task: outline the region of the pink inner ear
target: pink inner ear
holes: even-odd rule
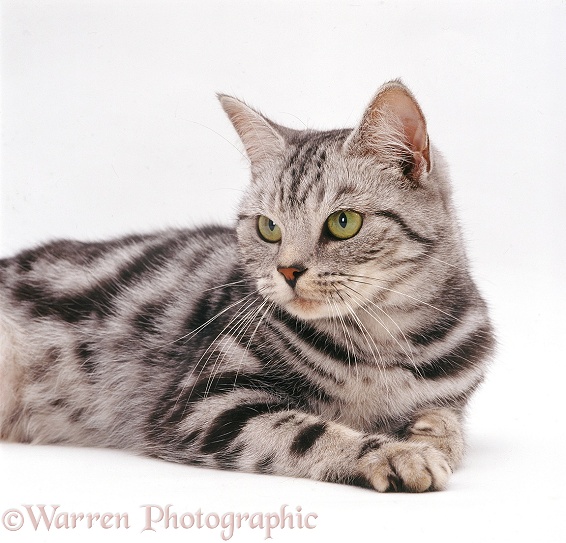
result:
[[[428,147],[428,141],[425,121],[420,109],[414,100],[402,90],[397,88],[393,88],[385,91],[382,97],[378,97],[378,102],[382,103],[378,105],[378,109],[382,109],[384,105],[390,111],[401,121],[406,138],[411,147],[414,152],[424,155]]]
[[[416,101],[403,85],[395,83],[378,94],[370,109],[370,115],[374,123],[379,125],[380,119],[396,119],[405,137],[404,144],[408,145],[412,153],[414,161],[414,168],[411,175],[415,181],[422,172],[430,170],[429,145],[425,119]]]

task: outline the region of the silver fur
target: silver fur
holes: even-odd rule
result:
[[[17,441],[120,447],[178,462],[355,484],[380,490],[424,491],[442,489],[463,455],[462,418],[467,400],[481,382],[494,345],[487,309],[469,274],[444,160],[428,139],[424,117],[412,94],[397,81],[382,86],[355,130],[295,131],[279,126],[233,97],[219,97],[241,138],[251,162],[252,180],[242,202],[236,231],[215,226],[193,231],[170,231],[94,244],[58,241],[0,261],[0,438]],[[335,240],[324,226],[329,215],[343,209],[361,213],[364,224],[356,236],[346,240]],[[257,217],[267,216],[282,229],[281,242],[269,244],[258,235]],[[295,285],[286,280],[280,268],[302,270]]]

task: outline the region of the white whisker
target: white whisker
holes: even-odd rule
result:
[[[359,318],[354,310],[342,296],[337,288],[335,286],[337,294],[348,309],[358,326],[367,344],[376,364],[376,366],[382,374],[384,383],[386,387],[386,392],[389,393],[389,389],[388,382],[386,378],[384,370],[385,366],[382,355],[371,334],[367,329],[367,328]],[[379,358],[379,362],[375,355],[376,351]],[[348,293],[343,293],[351,299]]]
[[[364,311],[382,327],[394,341],[411,362],[417,370],[417,365],[413,355],[410,342],[401,328],[395,320],[384,310],[377,304],[363,296],[363,295],[348,285],[344,284],[344,287],[347,288],[355,293],[361,298],[363,302],[368,303],[384,314],[393,324],[401,334],[407,345],[408,351],[405,348],[394,334],[389,329],[379,317],[374,310],[361,304],[360,308]]]
[[[352,357],[354,361],[354,366],[356,367],[356,371],[358,371],[357,362],[354,343],[341,314],[335,300],[332,300],[335,306],[336,314],[341,325],[343,330],[346,341],[346,348],[347,356],[348,368],[351,369],[350,344],[352,348]]]
[[[177,400],[174,405],[173,409],[175,409],[179,399],[186,389],[188,382],[193,376],[196,370],[200,365],[205,355],[210,351],[210,353],[201,368],[193,383],[192,388],[193,390],[200,377],[207,366],[213,353],[214,352],[209,350],[216,344],[216,342],[227,330],[239,325],[242,319],[246,317],[249,314],[247,312],[259,298],[257,297],[240,309],[238,311],[210,343],[193,367],[190,373],[185,377],[185,382],[178,395]],[[249,298],[249,294],[248,296],[245,298]]]
[[[234,307],[242,303],[257,292],[252,292],[239,300],[229,305],[215,315],[199,326],[185,335],[180,337],[176,339],[171,342],[164,344],[163,346],[171,345],[182,340],[190,339],[215,320],[228,311]]]
[[[203,290],[203,292],[205,292],[218,289],[243,283],[244,283],[248,282],[245,280],[238,280],[240,281],[236,281],[228,283],[227,283],[213,287],[208,288]]]
[[[382,286],[377,284],[371,283],[364,283],[361,281],[357,281],[350,279],[351,277],[360,278],[376,281],[384,281],[381,279],[375,278],[368,276],[361,276],[344,274],[342,277],[349,280],[353,282],[358,282],[363,284],[367,284],[379,289],[386,291],[395,293],[408,298],[433,309],[447,316],[456,320],[461,321],[457,317],[423,300],[397,290]]]

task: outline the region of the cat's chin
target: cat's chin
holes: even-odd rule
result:
[[[322,301],[314,300],[300,297],[296,297],[285,304],[285,309],[295,316],[307,320],[311,320],[323,318],[328,318],[328,305]]]

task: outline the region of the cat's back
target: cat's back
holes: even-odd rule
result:
[[[59,240],[24,251],[11,258],[0,260],[0,312],[5,326],[41,336],[41,328],[48,328],[50,337],[55,329],[63,335],[76,335],[78,330],[87,330],[92,333],[103,328],[111,328],[115,334],[131,332],[130,328],[138,328],[147,333],[161,314],[167,310],[188,311],[202,296],[220,286],[237,280],[236,234],[233,229],[220,226],[210,226],[192,230],[168,230],[156,233],[124,237],[104,242],[82,242],[70,240]],[[27,341],[35,342],[32,335]]]
[[[202,281],[208,284],[216,278],[235,261],[236,236],[233,229],[220,226],[209,226],[192,230],[166,230],[161,232],[142,235],[134,235],[103,242],[83,242],[71,240],[58,240],[22,252],[11,258],[0,259],[0,291],[5,305],[27,309],[30,317],[42,317],[57,316],[68,322],[75,322],[98,313],[100,317],[110,311],[110,304],[126,293],[130,294],[146,286],[172,286],[190,277],[192,284]]]
[[[225,283],[241,282],[237,269],[236,236],[233,229],[219,226],[211,226],[193,230],[169,230],[152,234],[131,236],[103,242],[54,241],[0,261],[0,435],[6,419],[29,403],[24,397],[44,399],[46,392],[64,387],[79,389],[86,383],[96,383],[96,374],[123,371],[143,381],[146,370],[139,360],[156,361],[166,360],[165,356],[149,356],[158,346],[174,342],[208,318],[200,309],[205,306],[216,307],[215,299],[226,293]],[[239,293],[228,289],[231,296]]]

